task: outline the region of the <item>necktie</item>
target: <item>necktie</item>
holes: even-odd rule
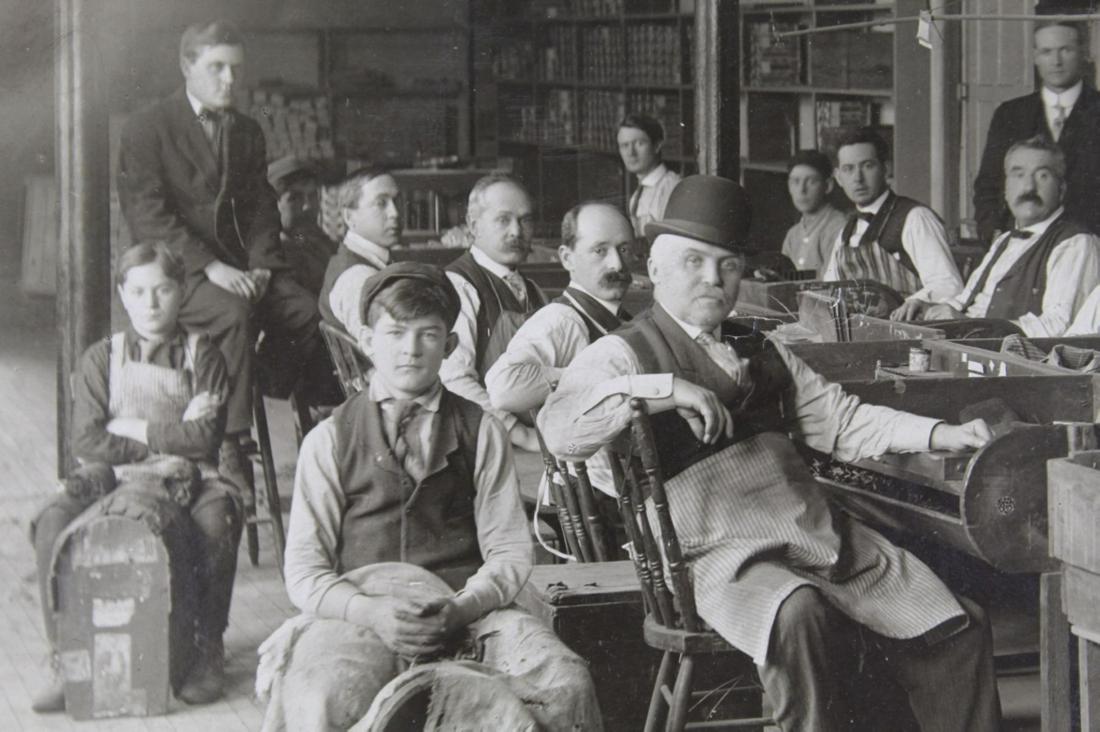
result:
[[[963,305],[962,311],[964,315],[980,293],[984,290],[994,266],[1007,248],[1010,240],[1014,238],[1027,239],[1033,236],[1034,232],[1023,230],[1013,229],[1007,237],[996,243],[988,264],[983,270],[976,283]]]
[[[702,331],[695,339],[704,349],[713,362],[737,384],[741,383],[745,364],[730,347],[716,340],[710,332]]]
[[[400,464],[404,465],[410,451],[406,433],[410,423],[418,410],[418,403],[412,400],[393,399],[390,417],[386,424],[393,430],[390,436],[390,443],[395,457]]]
[[[1066,107],[1060,104],[1056,104],[1052,106],[1054,114],[1051,121],[1051,129],[1054,140],[1058,141],[1063,130],[1067,116],[1066,111]]]
[[[220,149],[218,144],[222,118],[221,112],[204,108],[199,113],[198,118],[203,128],[204,133],[213,150],[216,152]]]
[[[640,185],[639,186],[632,196],[630,204],[630,218],[636,220],[641,197],[644,186]]]
[[[525,306],[527,302],[527,296],[526,287],[523,278],[518,272],[510,271],[504,275],[503,279],[520,304]]]

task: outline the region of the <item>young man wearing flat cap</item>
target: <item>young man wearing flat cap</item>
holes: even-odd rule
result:
[[[346,729],[361,719],[382,687],[414,662],[472,657],[476,645],[480,669],[503,678],[501,703],[507,700],[511,716],[492,717],[501,708],[476,697],[465,706],[459,684],[449,702],[438,704],[431,728],[456,729],[472,724],[462,710],[479,709],[501,729],[596,730],[603,728],[586,663],[565,647],[545,624],[510,606],[531,572],[532,546],[522,508],[509,439],[503,426],[476,404],[446,390],[439,378],[440,363],[456,347],[457,336],[451,332],[460,311],[460,297],[442,269],[407,261],[391,265],[367,279],[362,288],[360,346],[375,365],[369,387],[349,399],[305,437],[299,458],[286,547],[285,579],[290,600],[305,613],[288,621],[262,645],[256,690],[261,698],[270,697],[264,728],[297,730]]]
[[[747,195],[737,183],[716,176],[691,176],[673,190],[663,221],[647,225],[655,304],[618,331],[591,344],[567,368],[538,418],[550,450],[564,460],[584,459],[622,432],[630,420],[630,398],[646,399],[654,424],[673,522],[690,559],[699,614],[721,636],[754,659],[782,730],[847,730],[869,712],[853,702],[852,690],[895,688],[861,675],[872,671],[888,676],[907,693],[913,714],[923,729],[971,731],[998,729],[1000,712],[992,665],[990,631],[980,606],[953,595],[920,560],[829,505],[793,444],[791,434],[816,449],[849,461],[889,452],[977,448],[992,437],[981,419],[960,426],[864,403],[820,377],[782,345],[754,335],[724,320],[735,304],[744,267],[750,212]]]
[[[318,222],[319,206],[319,170],[314,162],[291,155],[269,163],[267,173],[269,182],[276,194],[281,226],[280,237],[291,273],[295,280],[312,295],[319,296],[328,262],[337,251],[337,244],[325,234]]]

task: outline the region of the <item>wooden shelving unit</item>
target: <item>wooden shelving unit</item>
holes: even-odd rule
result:
[[[633,183],[623,169],[617,151],[617,123],[628,111],[648,113],[665,126],[664,161],[682,174],[697,170],[695,139],[693,65],[694,3],[689,0],[531,2],[475,2],[475,28],[492,28],[487,37],[475,38],[475,55],[492,60],[475,67],[478,104],[483,105],[475,120],[479,154],[513,158],[516,174],[530,186],[537,200],[540,235],[555,236],[563,213],[579,200],[602,199],[624,207]]]
[[[920,88],[927,78],[926,58],[919,55],[908,26],[887,25],[870,28],[832,31],[780,39],[775,34],[796,29],[819,29],[842,24],[884,19],[907,14],[911,0],[881,3],[818,3],[808,0],[799,4],[743,3],[740,7],[742,53],[740,118],[742,178],[756,204],[755,238],[761,246],[777,249],[785,232],[798,216],[787,202],[785,161],[798,149],[815,148],[834,154],[837,134],[845,127],[869,125],[878,129],[892,146],[895,187],[918,197],[926,197],[927,154],[913,154],[927,137],[927,94]]]

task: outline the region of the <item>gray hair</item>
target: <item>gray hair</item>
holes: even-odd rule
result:
[[[466,216],[466,222],[471,223],[480,217],[483,209],[485,192],[491,187],[499,183],[507,183],[513,185],[522,191],[530,200],[530,195],[525,186],[515,178],[505,173],[499,172],[494,172],[480,178],[471,189],[468,200]]]
[[[1065,181],[1066,167],[1065,155],[1061,148],[1054,143],[1037,135],[1030,138],[1017,142],[1010,146],[1005,155],[1004,162],[1007,173],[1007,160],[1015,152],[1023,149],[1048,153],[1053,159],[1052,169],[1061,181]]]

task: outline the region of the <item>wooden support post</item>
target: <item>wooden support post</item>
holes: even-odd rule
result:
[[[1040,581],[1040,645],[1041,727],[1044,732],[1058,732],[1071,729],[1071,708],[1072,702],[1070,646],[1071,638],[1068,620],[1062,610],[1061,591],[1062,579],[1060,571],[1041,574]]]
[[[739,104],[740,95],[739,72],[739,0],[701,0],[696,3],[695,28],[695,101],[697,158],[700,173],[722,176],[736,180],[740,177],[740,127]]]
[[[93,17],[95,3],[88,0],[56,0],[55,14],[58,43],[55,55],[56,87],[56,168],[60,198],[60,214],[57,299],[57,324],[60,344],[57,369],[58,475],[65,476],[73,465],[71,453],[71,390],[70,377],[81,354],[88,346],[109,333],[111,300],[108,117],[106,94],[102,84]]]
[[[1078,638],[1079,695],[1080,699],[1080,732],[1100,732],[1100,646],[1084,638]]]

